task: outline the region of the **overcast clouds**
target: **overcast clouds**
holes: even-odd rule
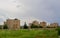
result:
[[[37,20],[44,20],[48,22],[59,22],[60,23],[59,21],[60,21],[60,0],[0,0],[0,24],[1,24],[1,22],[2,22],[8,18],[18,18],[21,19],[21,22],[23,20],[25,21],[26,20],[27,21],[28,19],[31,19],[32,20],[32,19],[37,19]],[[24,19],[25,19],[25,20]]]

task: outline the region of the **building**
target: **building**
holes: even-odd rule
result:
[[[35,21],[32,22],[32,24],[39,26],[39,22],[35,20]]]
[[[5,24],[9,27],[7,28],[12,30],[14,29],[16,30],[20,29],[20,20],[16,19],[7,19],[6,22],[3,23]]]
[[[32,28],[38,28],[39,26],[39,22],[35,20],[31,23],[30,22],[28,27],[29,29]]]
[[[58,23],[52,23],[51,22],[50,27],[57,28],[58,27]]]
[[[47,23],[43,21],[44,22],[40,22],[40,26],[44,27],[42,28],[46,27]]]

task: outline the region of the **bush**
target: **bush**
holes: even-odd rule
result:
[[[2,25],[0,25],[0,29],[2,29]]]
[[[39,28],[38,25],[35,25],[33,24],[32,23],[31,28]]]
[[[8,29],[8,27],[9,26],[5,25],[4,24],[3,29]]]
[[[29,28],[28,27],[25,21],[24,28],[25,29]]]
[[[48,26],[47,26],[46,28],[53,28]]]
[[[39,26],[39,28],[44,28],[41,26]]]
[[[58,35],[60,35],[60,28],[56,29],[58,30]]]

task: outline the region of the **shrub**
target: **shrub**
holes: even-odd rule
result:
[[[3,29],[8,29],[8,26],[5,24],[3,27]]]
[[[58,35],[60,35],[60,28],[58,28]]]
[[[25,29],[29,28],[28,27],[25,21],[24,28]]]
[[[33,24],[32,23],[31,28],[39,28],[38,25],[35,25]]]
[[[39,28],[44,28],[41,26],[39,26]]]

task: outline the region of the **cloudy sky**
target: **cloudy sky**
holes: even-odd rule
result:
[[[0,0],[0,24],[2,24],[2,22],[9,18],[17,18],[21,20],[21,24],[22,23],[26,21],[27,22],[31,22],[33,20],[46,21],[50,23],[52,22],[56,22],[60,23],[60,0]]]

